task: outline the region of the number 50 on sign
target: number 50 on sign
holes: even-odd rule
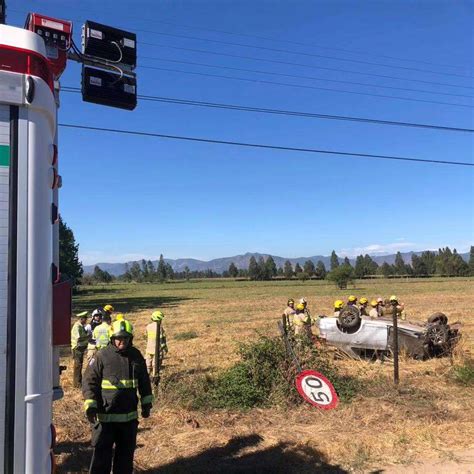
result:
[[[313,370],[304,370],[297,375],[295,380],[297,389],[304,400],[313,405],[325,410],[329,410],[335,408],[339,402],[338,397],[334,388],[330,381],[320,373]]]

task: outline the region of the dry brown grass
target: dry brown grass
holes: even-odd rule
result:
[[[357,288],[342,292],[323,282],[192,282],[158,285],[114,286],[81,294],[75,303],[77,309],[110,302],[129,311],[127,315],[134,324],[136,333],[135,344],[144,349],[145,340],[143,333],[152,308],[159,307],[164,311],[170,351],[164,370],[166,374],[199,372],[215,373],[237,361],[236,344],[256,337],[256,332],[276,335],[276,322],[288,296],[307,296],[313,314],[329,313],[334,300],[350,293],[371,297],[396,293],[405,304],[409,320],[422,321],[434,311],[443,310],[453,322],[459,319],[463,324],[463,340],[452,358],[435,359],[423,362],[402,358],[400,391],[391,384],[393,365],[348,360],[334,361],[342,370],[359,378],[366,388],[350,403],[326,413],[305,405],[290,409],[281,408],[255,409],[246,412],[224,411],[192,412],[167,399],[157,403],[151,418],[141,422],[136,459],[136,472],[234,472],[241,471],[292,472],[363,472],[392,464],[407,465],[420,458],[451,457],[453,452],[473,447],[474,432],[473,389],[453,383],[450,377],[452,366],[473,357],[474,345],[474,312],[470,309],[474,294],[473,279],[358,282]],[[82,399],[79,392],[72,389],[69,369],[62,378],[66,396],[54,406],[56,425],[58,429],[60,472],[81,472],[86,469],[90,458],[88,425],[82,412]],[[194,331],[198,337],[187,340],[174,339],[177,334]]]

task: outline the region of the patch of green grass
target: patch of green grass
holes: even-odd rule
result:
[[[198,337],[198,335],[196,331],[186,331],[176,334],[174,337],[175,340],[182,340],[182,341],[194,339]]]
[[[461,365],[457,365],[452,368],[451,375],[452,377],[458,384],[470,387],[470,386],[474,386],[474,360],[469,360]]]

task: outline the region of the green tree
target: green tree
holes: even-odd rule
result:
[[[254,256],[250,258],[248,270],[248,275],[251,280],[258,280],[260,275],[259,268],[259,266]]]
[[[284,274],[285,278],[290,279],[293,277],[293,268],[291,262],[288,260],[287,260],[284,265]]]
[[[110,283],[113,279],[112,275],[106,271],[103,271],[97,264],[94,268],[94,269],[92,277],[95,282],[100,283]]]
[[[367,273],[365,261],[364,257],[362,255],[358,255],[360,256],[357,256],[354,269],[356,279],[357,278],[363,278]]]
[[[231,262],[228,269],[228,274],[229,272],[230,277],[235,278],[238,276],[238,270],[234,262]]]
[[[468,262],[469,268],[469,274],[472,276],[474,276],[474,246],[472,246],[470,247],[469,264]]]
[[[157,275],[160,282],[164,282],[166,280],[167,276],[166,266],[163,255],[161,253],[160,256],[157,269]]]
[[[317,263],[315,271],[315,276],[319,279],[325,279],[327,274],[327,271],[323,261],[319,260]]]
[[[276,265],[272,256],[268,256],[268,257],[265,263],[266,274],[267,278],[271,280],[271,279],[277,275],[277,269]]]
[[[333,250],[331,254],[330,261],[330,267],[331,271],[338,267],[339,267],[339,259],[335,251]]]
[[[353,282],[354,276],[354,269],[350,266],[346,265],[342,265],[337,267],[327,274],[327,279],[335,283],[339,289],[345,289],[349,283]]]
[[[307,260],[304,264],[303,269],[304,269],[304,273],[306,273],[309,278],[315,274],[315,268],[314,264],[311,260]]]
[[[267,275],[267,270],[264,257],[260,256],[258,260],[258,280],[268,280],[269,278],[268,273]]]
[[[367,253],[364,257],[366,275],[375,275],[377,271],[378,267],[378,265]]]
[[[303,270],[298,262],[297,264],[296,262],[295,269],[295,275],[298,276],[298,274],[303,272]]]
[[[348,266],[352,268],[352,266],[348,257],[347,256],[344,258],[343,265]]]
[[[398,251],[396,255],[395,260],[394,266],[395,274],[398,275],[402,276],[403,275],[407,275],[408,271],[407,272],[407,267],[402,256],[400,252]]]
[[[432,275],[435,274],[436,270],[436,261],[437,257],[435,253],[436,252],[427,251],[423,251],[420,257],[426,269],[428,275]]]
[[[173,278],[174,280],[174,271],[172,267],[169,263],[165,263],[165,267],[166,279],[172,280]]]
[[[190,278],[190,270],[188,266],[185,266],[184,271],[184,275],[186,280],[189,280]]]
[[[394,267],[386,262],[384,262],[380,268],[380,270],[383,276],[386,278],[394,274]]]
[[[83,272],[83,268],[78,255],[79,245],[76,244],[73,232],[60,217],[59,220],[59,269],[63,277],[70,279],[73,281],[74,286],[80,283]]]
[[[138,262],[133,262],[130,268],[130,274],[132,281],[139,282],[141,282],[143,279],[142,271]]]
[[[416,255],[417,254],[412,254],[412,264],[411,264],[413,271],[413,275],[416,276],[424,276],[428,275],[428,272],[425,263],[422,258]]]

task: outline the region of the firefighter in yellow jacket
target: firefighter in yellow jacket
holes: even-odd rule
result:
[[[71,330],[71,344],[73,363],[73,386],[80,389],[82,381],[82,370],[85,352],[86,352],[90,336],[85,327],[87,321],[88,313],[89,312],[85,311],[77,314],[78,321],[76,321]]]
[[[151,321],[146,327],[147,344],[146,349],[146,364],[149,375],[153,374],[154,366],[155,354],[157,330],[157,322],[160,322],[160,351],[162,355],[168,352],[165,329],[164,330],[162,321],[164,317],[163,312],[159,311],[152,312]]]
[[[138,399],[137,390],[140,397],[142,418],[149,418],[153,400],[152,390],[144,359],[139,350],[132,345],[133,335],[130,323],[125,320],[114,322],[110,329],[110,344],[98,351],[95,357],[90,363],[85,372],[83,383],[84,406],[88,420],[92,423],[92,445],[94,449],[90,469],[90,474],[107,474],[111,472],[113,455],[113,474],[132,474],[138,424]]]

